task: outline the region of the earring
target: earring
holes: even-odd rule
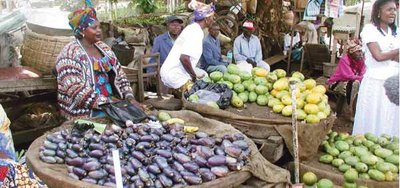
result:
[[[85,34],[81,33],[82,38],[86,37],[85,36]]]
[[[380,14],[378,14],[378,18],[380,18]]]

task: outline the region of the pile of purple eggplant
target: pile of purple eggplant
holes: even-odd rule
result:
[[[105,186],[115,187],[115,175],[111,151],[115,149],[119,150],[124,187],[180,187],[188,185],[196,185],[211,181],[226,176],[231,171],[239,171],[247,162],[251,151],[242,134],[226,135],[221,138],[216,138],[203,132],[197,132],[193,134],[184,133],[182,125],[176,124],[171,126],[165,124],[160,128],[152,128],[147,123],[131,124],[123,129],[114,124],[101,135],[91,129],[83,132],[73,129],[71,131],[65,130],[49,134],[40,150],[40,160],[49,163],[66,163],[68,167],[68,175],[74,179]]]

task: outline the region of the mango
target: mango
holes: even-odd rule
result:
[[[255,91],[257,94],[258,95],[263,95],[267,93],[268,92],[268,88],[265,86],[261,85],[257,85],[255,89]]]
[[[291,116],[292,114],[292,106],[285,106],[282,110],[282,115],[285,116]]]
[[[281,102],[285,105],[291,105],[292,103],[291,97],[288,93],[287,95],[285,95],[281,98]]]
[[[323,178],[324,179],[320,179],[317,184],[317,188],[333,188],[334,186],[333,182],[331,180]]]
[[[249,80],[253,77],[252,76],[250,73],[246,72],[243,72],[239,73],[239,75],[241,79],[241,80],[246,81],[244,80]]]
[[[350,169],[351,167],[351,166],[347,164],[343,164],[338,167],[339,171],[343,172],[343,173]]]
[[[358,177],[358,173],[355,169],[351,168],[352,169],[347,170],[344,174],[345,181],[350,183],[354,183]]]
[[[364,135],[366,139],[371,141],[375,143],[378,141],[378,137],[374,135],[371,133],[367,133]]]
[[[223,81],[222,83],[228,86],[229,89],[233,89],[233,83],[232,83],[228,81]]]
[[[255,75],[258,77],[266,77],[268,75],[268,71],[266,69],[260,68],[255,70]]]
[[[347,142],[343,141],[339,141],[341,140],[335,142],[335,146],[338,150],[342,152],[343,151],[349,150],[349,144]]]
[[[395,151],[397,149],[398,151],[399,147],[399,143],[393,143],[395,142],[391,143],[385,146],[385,148],[386,148],[390,150]]]
[[[344,165],[344,160],[339,158],[334,159],[332,161],[332,165],[336,167],[338,167],[342,165],[343,163]]]
[[[256,103],[261,106],[265,106],[267,105],[269,101],[268,102],[268,97],[264,95],[258,95],[257,98]]]
[[[340,153],[338,157],[341,159],[343,159],[343,160],[348,157],[352,156],[352,153],[349,151],[344,151]]]
[[[280,78],[284,78],[286,75],[286,71],[282,69],[277,69],[272,72],[275,73],[277,75],[278,79]]]
[[[312,79],[308,79],[303,82],[306,87],[306,89],[311,89],[315,87],[316,85],[316,81]]]
[[[335,157],[339,155],[340,153],[340,152],[337,148],[333,147],[329,147],[327,150],[327,153]]]
[[[355,168],[357,171],[361,173],[366,172],[368,171],[368,167],[365,163],[359,162],[357,164],[356,162]]]
[[[236,96],[232,96],[231,103],[234,107],[238,108],[242,108],[244,104],[240,97]]]
[[[233,64],[229,64],[227,67],[228,73],[231,74],[238,75],[240,73],[240,69],[237,65]]]
[[[307,114],[301,109],[297,109],[296,111],[296,115],[298,120],[304,120],[307,116]]]
[[[343,186],[343,188],[357,188],[357,187],[356,183],[353,183],[345,182]]]
[[[199,96],[195,94],[193,94],[188,97],[188,101],[193,103],[197,103],[199,99]]]
[[[281,113],[283,109],[285,106],[286,105],[280,104],[276,104],[278,105],[274,105],[273,108],[273,112],[277,113]]]
[[[393,154],[391,155],[386,157],[385,160],[386,162],[391,163],[395,165],[399,165],[399,155],[395,154]]]
[[[318,106],[315,104],[306,104],[304,107],[304,111],[308,114],[316,114],[320,111],[318,111]]]
[[[248,94],[244,92],[240,93],[239,92],[238,97],[244,102],[242,103],[246,103],[248,100]]]
[[[385,180],[388,181],[393,181],[396,179],[393,177],[398,175],[396,173],[396,175],[391,172],[392,171],[389,171],[385,173]]]
[[[390,149],[381,148],[380,149],[376,149],[374,152],[375,155],[382,158],[385,158],[393,154],[393,151],[389,150]]]
[[[368,171],[368,175],[369,175],[371,179],[378,181],[385,181],[386,178],[384,173],[380,172],[379,170],[371,169]]]
[[[244,92],[245,89],[243,85],[239,83],[235,84],[234,83],[233,90],[239,94],[240,93]]]
[[[322,94],[322,95],[326,93],[326,89],[325,86],[322,85],[319,85],[315,86],[313,89],[312,87],[312,92],[318,93]]]
[[[318,118],[319,117],[313,114],[309,114],[308,116],[307,114],[306,121],[306,122],[311,124],[315,124],[320,122],[320,119]]]
[[[360,173],[359,176],[360,180],[361,179],[369,180],[370,178],[368,174],[369,173]]]
[[[216,72],[212,72],[210,75],[211,80],[215,82],[217,82],[222,79],[223,75],[223,73],[218,71],[214,71]]]
[[[368,165],[374,165],[378,162],[378,158],[376,156],[372,155],[371,155],[365,154],[367,155],[362,155],[361,158],[361,162],[362,162]]]
[[[348,157],[344,159],[346,163],[347,164],[348,164],[354,167],[359,161],[359,158],[355,156],[352,156]]]
[[[318,180],[316,175],[314,173],[310,172],[307,172],[303,174],[302,178],[302,182],[306,185],[310,186],[314,185],[317,181]]]
[[[333,156],[328,154],[324,154],[326,155],[322,155],[319,160],[321,162],[327,164],[331,164],[332,160],[333,160]]]
[[[316,104],[320,103],[322,98],[321,99],[321,95],[322,94],[313,92],[309,94],[306,98],[306,102],[310,104]]]
[[[249,91],[248,100],[250,102],[255,102],[257,99],[257,94],[255,92],[251,91],[250,93]]]
[[[229,80],[227,80],[234,84],[239,84],[241,81],[240,77],[237,75],[231,75]]]
[[[230,80],[230,78],[231,74],[227,72],[223,74],[223,78],[222,79],[226,81]]]
[[[290,95],[289,91],[285,90],[281,90],[283,91],[278,91],[277,95],[276,93],[276,98],[280,99],[284,96],[287,95],[291,96]]]
[[[254,78],[254,84],[258,85],[262,85],[266,86],[266,85],[268,82],[266,78],[264,77],[258,77]]]
[[[276,81],[273,85],[273,89],[275,89],[279,91],[284,90],[288,90],[289,86],[289,84],[288,80],[283,78],[284,79],[280,79]]]
[[[304,75],[300,72],[296,71],[294,72],[293,72],[291,76],[294,77],[299,78],[302,82],[305,78]]]
[[[384,137],[379,137],[377,141],[377,145],[378,144],[383,147],[387,145],[388,143],[389,145],[389,140]]]
[[[277,75],[274,73],[269,73],[266,78],[267,78],[267,81],[271,83],[273,83],[277,81],[278,79]]]
[[[160,111],[162,112],[159,112],[158,117],[158,119],[162,122],[166,121],[172,118],[171,117],[167,112]]]
[[[378,163],[376,166],[376,169],[384,173],[390,171],[391,169],[390,170],[390,166],[389,164],[391,163],[384,162],[380,162],[382,163]]]
[[[282,104],[280,100],[275,98],[271,98],[273,99],[268,100],[268,107],[272,108],[274,106],[278,104]]]
[[[255,88],[258,86],[254,83],[251,83],[247,88],[248,91],[251,92],[255,91]]]

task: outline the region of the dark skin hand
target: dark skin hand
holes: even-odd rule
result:
[[[180,56],[180,60],[182,64],[185,69],[189,74],[193,82],[194,81],[196,80],[196,75],[194,70],[191,64],[190,60],[190,56],[184,55],[183,54]]]

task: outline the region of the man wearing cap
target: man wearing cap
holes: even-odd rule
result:
[[[269,71],[271,67],[267,63],[262,60],[262,51],[260,41],[257,36],[252,34],[255,29],[253,22],[249,21],[245,21],[243,25],[243,33],[236,38],[234,42],[234,58],[236,63],[242,70],[250,73],[253,67],[261,67]]]
[[[214,21],[213,19],[213,15],[215,8],[213,5],[208,5],[197,1],[193,1],[193,5],[189,4],[194,10],[194,22],[187,26],[177,38],[170,52],[161,68],[161,78],[164,85],[172,89],[176,97],[179,97],[181,93],[191,88],[191,86],[196,79],[200,79],[207,75],[205,71],[196,67],[199,61],[203,51],[202,47],[204,35],[203,29],[211,26]]]
[[[183,27],[183,20],[176,16],[169,16],[166,21],[168,31],[154,39],[153,46],[151,51],[154,55],[154,53],[159,53],[160,55],[160,65],[162,65],[170,52],[173,45],[178,36],[181,32]],[[153,67],[149,68],[149,72],[151,72],[156,70]],[[156,59],[152,58],[149,63],[154,63]]]
[[[201,68],[209,73],[216,71],[219,71],[223,73],[227,72],[227,68],[228,62],[223,60],[221,53],[220,40],[219,42],[218,36],[220,32],[220,28],[218,24],[214,23],[209,29],[209,33],[203,42],[203,53],[201,59],[201,63],[200,68]]]

